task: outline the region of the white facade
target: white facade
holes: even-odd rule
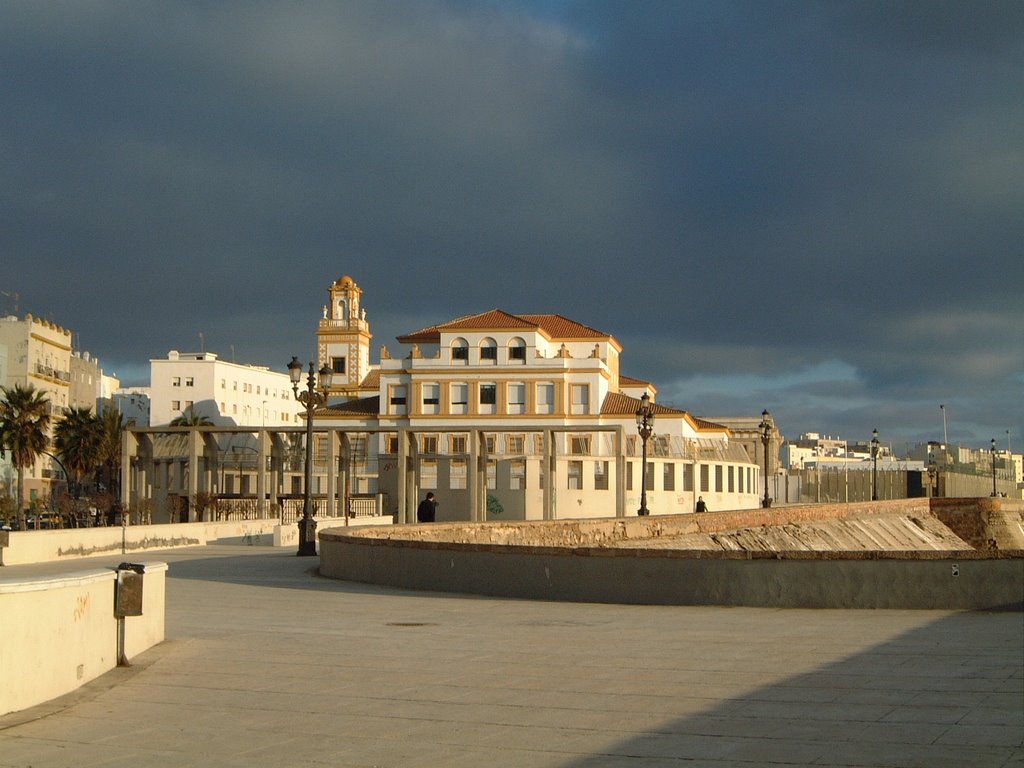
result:
[[[641,442],[637,434],[636,412],[645,391],[654,398],[656,390],[649,382],[620,375],[621,346],[612,336],[556,314],[515,315],[496,308],[398,337],[409,348],[398,358],[382,347],[380,362],[343,393],[315,415],[317,428],[365,428],[363,438],[348,438],[354,466],[347,479],[351,493],[383,493],[397,521],[413,521],[416,499],[432,489],[440,500],[438,520],[577,518],[635,514],[641,502]],[[759,470],[741,446],[730,444],[728,428],[655,403],[654,434],[648,443],[647,508],[654,514],[692,512],[700,495],[712,510],[758,507]],[[348,350],[348,357],[368,355],[369,326],[361,309],[359,317],[366,346]],[[347,276],[331,287],[332,302],[339,284],[359,290]],[[323,351],[323,324],[317,332]]]
[[[154,426],[167,425],[174,419],[190,412],[206,417],[217,426],[295,426],[301,423],[298,415],[303,409],[295,399],[288,374],[275,372],[266,367],[247,365],[219,360],[216,354],[207,352],[183,353],[171,350],[166,359],[151,359],[150,402],[150,424]]]

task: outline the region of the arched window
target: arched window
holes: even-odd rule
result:
[[[493,364],[497,362],[497,344],[493,338],[487,337],[481,341],[480,348],[480,357],[481,363],[491,363]]]
[[[525,363],[526,359],[526,343],[522,338],[516,337],[509,341],[508,351],[509,363],[518,362]]]
[[[452,342],[451,351],[452,363],[458,363],[467,364],[469,357],[469,349],[468,342],[462,338],[457,338]]]

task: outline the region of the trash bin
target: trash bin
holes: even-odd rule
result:
[[[141,616],[143,612],[143,589],[145,568],[144,564],[134,564],[125,562],[120,564],[116,570],[117,575],[115,591],[114,611],[115,617],[120,619],[129,616]]]

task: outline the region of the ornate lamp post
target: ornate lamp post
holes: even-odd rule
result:
[[[641,404],[636,413],[638,432],[642,442],[641,490],[641,504],[637,514],[642,517],[650,514],[647,508],[646,487],[647,465],[647,443],[653,432],[653,426],[655,418],[653,405],[650,400],[650,395],[646,391],[641,398]]]
[[[872,477],[872,501],[878,500],[877,491],[877,461],[880,448],[879,435],[878,430],[874,429],[872,433],[873,437],[870,443],[872,462],[873,462]]]
[[[997,497],[996,476],[996,442],[994,438],[992,438],[991,443],[991,449],[990,449],[992,469],[992,497]]]
[[[772,429],[771,417],[769,412],[766,408],[762,413],[762,420],[759,426],[761,433],[761,439],[763,447],[764,459],[764,470],[763,474],[764,484],[764,495],[762,500],[761,507],[766,509],[771,507],[772,500],[769,494],[769,487],[768,483],[769,471],[769,451]]]
[[[326,403],[332,379],[332,371],[326,364],[319,370],[319,386],[318,388],[313,361],[309,362],[306,391],[299,391],[299,385],[302,375],[303,365],[294,355],[288,367],[295,397],[306,409],[306,439],[304,459],[304,477],[303,510],[302,519],[298,522],[299,532],[299,544],[297,556],[316,556],[316,522],[313,515],[311,492],[312,482],[312,461],[313,415],[315,408]]]

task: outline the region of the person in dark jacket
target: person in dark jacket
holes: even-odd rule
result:
[[[417,512],[417,518],[420,523],[435,522],[437,502],[435,501],[433,492],[428,492],[424,500],[420,502]]]
[[[702,497],[699,497],[696,503],[696,507],[695,511],[699,513],[707,511],[707,507]]]

